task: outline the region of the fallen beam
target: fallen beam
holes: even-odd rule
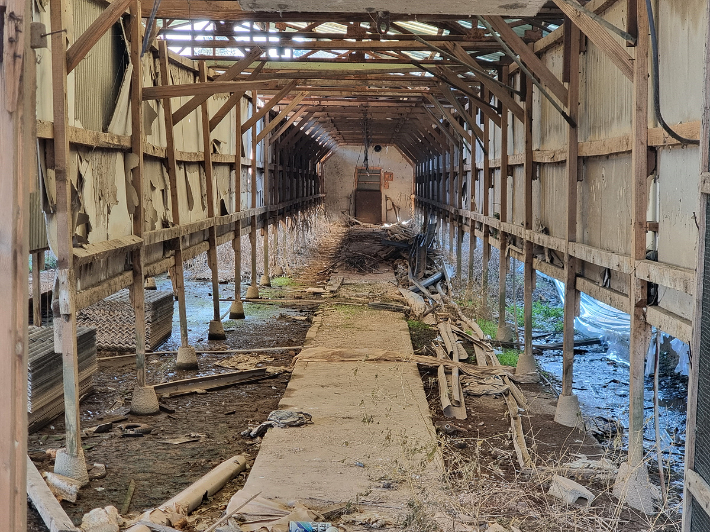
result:
[[[36,510],[37,510],[50,532],[78,532],[78,530],[73,524],[60,504],[54,496],[47,485],[34,464],[28,456],[27,459],[27,494]]]
[[[187,379],[171,382],[158,384],[154,386],[156,394],[167,394],[184,393],[199,390],[204,390],[215,389],[230,386],[251,379],[266,376],[266,368],[258,368],[256,369],[238,372],[232,372],[214,375],[204,376]]]

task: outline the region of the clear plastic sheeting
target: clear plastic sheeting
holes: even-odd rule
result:
[[[629,366],[630,315],[607,305],[584,293],[580,293],[580,312],[579,317],[575,318],[575,331],[586,336],[601,339],[607,346],[606,357]],[[668,347],[678,355],[679,360],[674,372],[687,376],[689,368],[689,346],[684,342],[665,333],[661,332],[661,345]],[[656,345],[655,336],[657,332],[654,328],[646,359],[646,375],[653,374]],[[553,282],[560,298],[564,303],[564,283],[538,272],[537,275]]]

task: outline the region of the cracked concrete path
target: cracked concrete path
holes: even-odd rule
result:
[[[441,459],[420,375],[415,363],[353,361],[300,361],[296,363],[290,382],[278,408],[308,412],[313,418],[313,423],[302,427],[268,430],[244,490],[249,493],[262,492],[262,496],[287,501],[299,500],[311,508],[321,509],[335,503],[357,502],[359,507],[373,510],[393,523],[399,522],[407,510],[407,503],[421,488],[437,486],[442,472]],[[400,313],[371,309],[364,305],[346,305],[332,301],[325,306],[315,321],[307,347],[338,349],[384,349],[412,354],[412,346],[406,321]],[[348,274],[342,289],[350,296],[396,291],[392,273],[371,277]]]

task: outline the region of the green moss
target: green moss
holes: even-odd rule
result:
[[[407,323],[410,330],[427,330],[431,327],[429,325],[421,321],[415,320],[407,320]]]
[[[501,354],[497,354],[497,358],[502,365],[516,367],[520,353],[518,350],[512,349],[505,349]]]
[[[271,279],[271,287],[281,287],[292,286],[297,284],[293,279],[287,276],[281,277],[275,277]]]
[[[477,322],[484,334],[492,338],[496,338],[498,328],[498,324],[493,321],[481,318],[477,320]]]

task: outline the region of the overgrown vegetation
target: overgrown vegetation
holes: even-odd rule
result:
[[[520,351],[513,349],[504,349],[502,353],[497,354],[497,358],[502,365],[516,367],[520,353]]]
[[[431,327],[429,325],[421,321],[417,320],[407,320],[407,323],[410,330],[427,330]]]
[[[534,329],[541,329],[560,333],[563,329],[563,321],[564,312],[563,308],[549,305],[539,301],[534,301],[532,308],[532,325]],[[521,304],[514,307],[512,304],[506,307],[507,313],[515,316],[519,327],[524,327],[524,308]]]
[[[484,334],[492,338],[495,338],[497,334],[498,325],[496,322],[482,318],[478,318],[477,322]]]
[[[271,287],[284,287],[296,285],[296,283],[291,277],[285,276],[280,277],[275,277],[271,278]]]

